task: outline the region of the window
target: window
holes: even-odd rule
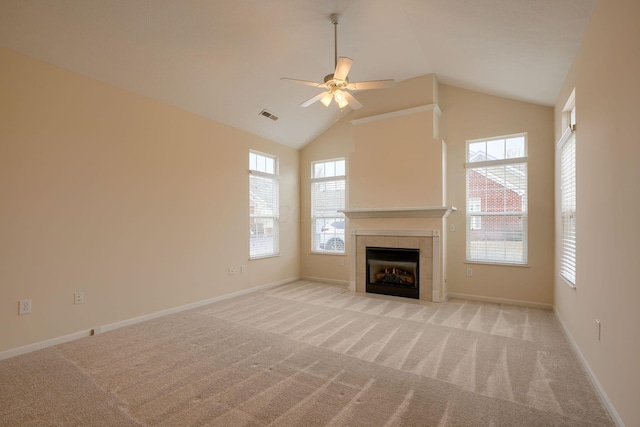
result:
[[[560,163],[560,214],[561,218],[560,271],[561,277],[568,282],[571,286],[575,286],[576,280],[576,159],[575,124],[575,106],[566,112],[569,119],[569,125],[558,144]]]
[[[278,162],[276,157],[251,151],[249,155],[249,167],[250,179],[249,198],[250,216],[249,220],[250,234],[250,259],[279,255],[279,187]]]
[[[481,212],[481,197],[470,197],[468,200],[468,209],[470,217],[470,230],[480,230],[482,227],[482,220],[481,216],[473,214]]]
[[[311,219],[312,251],[328,253],[345,253],[345,217],[338,210],[344,209],[345,203],[345,159],[340,159],[324,161],[313,162],[311,166]]]
[[[526,134],[515,135],[481,140],[467,141],[466,186],[466,261],[508,264],[527,264],[527,165]]]

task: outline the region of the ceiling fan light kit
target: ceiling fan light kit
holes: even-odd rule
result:
[[[327,107],[329,106],[333,98],[333,94],[330,92],[325,92],[320,100],[322,104],[326,106]]]
[[[323,83],[319,83],[305,80],[286,78],[282,78],[282,80],[288,80],[297,83],[327,89],[327,91],[319,94],[300,104],[301,107],[307,107],[318,101],[319,101],[328,108],[333,99],[341,110],[349,105],[352,109],[358,109],[363,106],[349,91],[355,91],[373,89],[380,89],[393,87],[395,84],[395,80],[381,80],[349,83],[348,74],[353,63],[353,60],[347,57],[337,57],[337,35],[338,15],[333,13],[330,17],[331,21],[334,26],[334,55],[335,69],[333,73],[329,74],[324,77]]]

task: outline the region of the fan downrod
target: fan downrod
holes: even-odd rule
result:
[[[339,16],[336,12],[330,15],[330,17],[331,21],[334,26],[334,67],[337,67],[337,59],[338,61],[337,52],[337,32],[338,20]]]

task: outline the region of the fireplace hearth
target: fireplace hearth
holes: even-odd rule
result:
[[[378,247],[366,247],[366,292],[419,299],[419,271],[420,249],[415,249]]]

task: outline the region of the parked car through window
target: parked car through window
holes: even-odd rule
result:
[[[327,223],[320,228],[320,240],[319,245],[321,249],[332,251],[344,251],[345,245],[345,221],[343,220]]]

